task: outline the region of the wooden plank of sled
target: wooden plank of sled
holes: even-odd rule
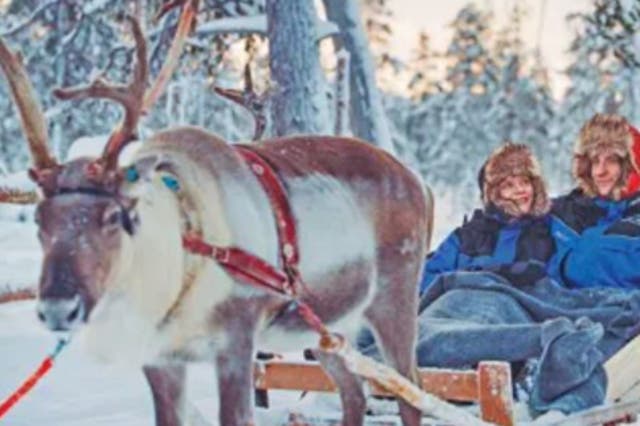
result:
[[[337,388],[333,381],[317,363],[309,362],[294,362],[270,361],[262,363],[256,363],[254,373],[256,389],[265,390],[291,390],[329,392],[336,392]],[[454,370],[431,368],[421,368],[420,373],[423,389],[442,398],[461,402],[474,401],[478,400],[478,380],[477,373],[472,370]],[[372,394],[378,396],[394,396],[374,383],[370,383]]]
[[[510,366],[505,362],[481,362],[477,370],[458,370],[431,368],[420,368],[419,372],[423,389],[443,399],[461,402],[479,402],[483,419],[502,426],[512,426],[514,422]],[[337,388],[331,379],[316,362],[297,362],[269,361],[267,362],[256,362],[254,370],[255,386],[258,391],[285,390],[335,392]],[[379,396],[393,396],[383,389],[370,382],[371,394]]]
[[[606,401],[613,402],[624,400],[632,400],[640,398],[640,369],[638,366],[638,358],[640,355],[640,335],[629,342],[607,361],[604,366],[608,379]]]
[[[337,388],[332,380],[317,363],[309,362],[295,362],[270,361],[266,362],[256,362],[254,368],[254,378],[255,388],[261,390],[296,390],[305,391],[336,392]]]
[[[513,425],[514,421],[511,373],[509,364],[504,362],[481,362],[478,366],[478,396],[482,419],[498,425]]]

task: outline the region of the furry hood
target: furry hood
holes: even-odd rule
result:
[[[612,151],[622,159],[622,173],[619,181],[613,189],[612,197],[615,201],[620,199],[632,170],[638,171],[632,150],[633,143],[630,131],[630,125],[624,117],[616,115],[597,114],[588,121],[582,127],[574,148],[572,174],[578,186],[587,196],[593,197],[598,194],[596,187],[591,176],[591,170],[592,158],[599,153],[606,150]]]
[[[499,198],[499,190],[500,184],[506,177],[523,175],[530,178],[533,186],[533,202],[531,216],[542,216],[550,210],[550,202],[547,192],[546,185],[542,177],[539,164],[532,152],[526,145],[507,142],[492,153],[482,168],[481,175],[483,203],[487,208],[491,203],[512,217],[521,215],[513,202]]]

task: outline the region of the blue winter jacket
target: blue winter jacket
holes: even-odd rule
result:
[[[420,289],[421,295],[439,274],[461,270],[487,270],[496,272],[510,280],[535,280],[547,274],[554,274],[556,269],[552,260],[558,247],[551,233],[555,226],[552,216],[534,217],[529,216],[514,220],[492,205],[483,210],[476,210],[471,219],[451,233],[429,257],[425,264]]]
[[[578,288],[595,287],[613,287],[629,289],[640,289],[640,194],[618,201],[585,196],[578,189],[566,196],[553,200],[552,214],[564,225],[556,238],[561,234],[572,241],[564,247],[565,252],[558,255],[558,273],[565,285]]]

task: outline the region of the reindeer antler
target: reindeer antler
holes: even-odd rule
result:
[[[54,169],[58,163],[51,154],[48,146],[47,127],[46,121],[40,105],[34,95],[34,91],[21,60],[17,54],[12,53],[0,36],[0,66],[3,70],[9,85],[15,103],[18,108],[22,127],[28,143],[33,163],[36,170]]]
[[[199,0],[169,0],[165,2],[165,3],[158,12],[154,18],[155,21],[158,21],[166,14],[171,10],[179,6],[191,7],[194,11],[198,11],[198,6]]]
[[[127,15],[126,18],[131,24],[136,46],[136,61],[132,78],[128,85],[110,83],[101,77],[96,78],[91,84],[67,88],[59,88],[54,90],[53,94],[61,100],[92,98],[102,98],[112,100],[124,106],[125,114],[123,120],[115,131],[111,135],[102,155],[102,161],[106,170],[112,170],[116,168],[118,155],[127,143],[135,138],[135,130],[142,112],[143,101],[148,77],[147,50],[146,42],[139,23],[134,17]]]
[[[193,28],[196,14],[198,10],[198,0],[174,0],[165,4],[157,15],[156,19],[158,19],[172,9],[180,5],[185,5],[178,23],[175,35],[162,68],[152,86],[148,91],[144,99],[143,108],[143,113],[146,113],[155,102],[163,91],[177,65],[178,60],[183,48],[186,37]]]
[[[252,115],[254,119],[255,125],[253,140],[259,140],[264,132],[266,125],[266,118],[264,114],[264,99],[253,90],[253,85],[249,61],[247,62],[244,69],[244,79],[245,87],[243,91],[232,89],[227,89],[214,86],[213,89],[216,93],[246,108]]]

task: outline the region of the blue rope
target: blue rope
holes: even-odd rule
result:
[[[56,346],[50,356],[53,359],[55,359],[69,342],[70,342],[70,338],[59,338]]]

